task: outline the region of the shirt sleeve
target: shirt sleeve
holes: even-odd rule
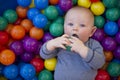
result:
[[[46,49],[46,44],[48,43],[43,44],[43,45],[40,50],[40,53],[39,53],[41,57],[41,58],[45,59],[52,58],[56,56],[58,52],[58,50],[56,49],[52,51],[48,51],[47,47]]]
[[[91,40],[88,46],[89,46],[88,54],[86,58],[82,59],[93,69],[98,69],[102,67],[104,65],[105,61],[105,57],[103,51],[103,49],[99,42],[95,41],[96,40]]]

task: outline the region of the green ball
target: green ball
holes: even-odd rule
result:
[[[47,32],[49,31],[50,24],[51,26],[51,21],[48,21],[46,25],[43,29],[46,33]]]
[[[64,23],[64,18],[59,16],[58,18],[54,20],[55,23],[59,23],[63,25]]]
[[[119,19],[120,17],[120,10],[117,8],[109,8],[111,9],[107,9],[105,15],[107,19],[111,21],[115,21]]]
[[[116,77],[120,75],[120,64],[115,62],[111,62],[111,64],[110,62],[107,68],[107,72],[111,75],[109,76]]]
[[[73,5],[76,5],[78,0],[72,0]]]
[[[52,23],[50,26],[49,30],[51,35],[55,36],[56,37],[61,36],[63,34],[64,30],[64,28],[62,24],[58,23]]]
[[[6,10],[3,14],[3,18],[4,16],[8,21],[9,23],[13,23],[17,20],[17,16],[18,17],[16,12],[14,10],[10,9]]]
[[[117,6],[115,5],[118,5],[118,1],[120,0],[104,0],[102,1],[105,6],[105,7],[109,8],[113,8]]]
[[[120,0],[118,0],[117,8],[119,8],[120,10]]]
[[[0,30],[5,30],[8,24],[7,20],[5,19],[7,18],[1,17],[0,18]]]
[[[38,78],[38,80],[53,80],[53,76],[51,72],[47,70],[43,70],[39,73]]]
[[[100,16],[95,16],[94,23],[94,25],[98,28],[103,28],[104,24],[105,24],[105,20],[104,17]]]
[[[44,14],[46,15],[49,20],[53,20],[57,18],[58,16],[58,12],[56,7],[54,6],[48,6],[45,10]]]

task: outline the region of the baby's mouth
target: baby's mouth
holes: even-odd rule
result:
[[[77,34],[73,34],[71,35],[77,38],[79,38]]]

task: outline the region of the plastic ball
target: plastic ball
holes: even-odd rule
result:
[[[76,5],[78,0],[72,0],[73,5]]]
[[[108,22],[104,25],[104,31],[107,35],[112,36],[116,35],[119,29],[117,23],[115,22],[110,21]]]
[[[66,12],[67,11],[71,8],[72,8],[73,4],[72,5],[72,0],[59,0],[59,3],[58,4],[62,10]]]
[[[109,62],[113,59],[113,55],[112,51],[104,51],[105,58],[107,62]]]
[[[30,62],[34,56],[32,53],[25,52],[25,54],[24,52],[21,56],[20,54],[20,59],[25,62]]]
[[[11,43],[10,45],[10,49],[13,51],[15,51],[13,52],[17,55],[20,55],[24,53],[24,50],[22,42],[18,41],[15,41]]]
[[[105,9],[105,7],[102,2],[98,1],[100,2],[92,3],[90,8],[94,15],[102,15],[104,13]]]
[[[23,19],[20,24],[21,26],[25,28],[26,33],[28,33],[31,28],[33,27],[32,21],[31,21],[28,19]]]
[[[48,3],[48,0],[34,0],[34,4],[36,8],[41,9],[45,9],[48,5],[49,1]]]
[[[118,44],[120,44],[120,32],[119,32],[115,35],[115,39]]]
[[[32,0],[17,0],[18,5],[19,5],[23,7],[27,7],[31,4]]]
[[[42,40],[44,43],[54,38],[53,37],[49,32],[46,32],[43,37]]]
[[[55,5],[56,8],[58,12],[58,15],[63,16],[64,16],[65,13],[66,12],[62,10],[59,5]]]
[[[38,41],[36,39],[29,37],[25,39],[23,43],[24,48],[26,51],[31,53],[36,51],[38,46]]]
[[[80,6],[88,8],[92,5],[91,4],[90,0],[78,0],[78,6]]]
[[[33,20],[34,17],[40,13],[40,11],[36,8],[31,8],[27,11],[27,15],[28,19]]]
[[[0,17],[0,30],[5,30],[7,26],[8,23],[6,18],[2,17]]]
[[[5,30],[9,35],[11,31],[14,26],[13,24],[8,24],[6,29]]]
[[[119,27],[120,27],[120,20],[119,18],[117,22]]]
[[[33,39],[39,40],[43,38],[44,33],[43,29],[40,28],[32,27],[29,32],[30,37],[35,38]]]
[[[118,47],[114,50],[113,54],[116,59],[120,59],[120,46],[116,46]]]
[[[119,15],[120,11],[119,8],[109,8],[111,9],[107,9],[105,13],[106,18],[111,21],[115,21],[119,19],[120,15],[120,13]]]
[[[3,75],[3,71],[5,66],[1,64],[0,65],[0,75]]]
[[[93,35],[92,38],[93,38],[98,41],[100,42],[104,39],[105,35],[103,30],[101,29],[97,29]]]
[[[106,8],[112,8],[117,6],[115,5],[117,5],[119,0],[104,0],[102,1]]]
[[[49,28],[51,24],[51,21],[48,21],[45,27],[43,28],[44,32],[49,32]]]
[[[114,62],[120,64],[120,60],[115,58],[110,62]]]
[[[38,80],[53,80],[53,76],[51,72],[47,70],[43,70],[39,73],[38,78]]]
[[[16,65],[12,64],[13,65],[6,66],[3,71],[4,76],[8,79],[13,79],[17,77],[18,75],[18,67]]]
[[[8,79],[3,76],[0,76],[0,80],[6,80]]]
[[[104,24],[105,24],[105,20],[104,17],[100,16],[95,16],[94,19],[95,17],[94,22],[95,26],[98,28],[103,28]]]
[[[33,58],[30,63],[35,67],[36,72],[39,72],[43,70],[44,68],[44,61],[42,59],[38,58]]]
[[[22,20],[22,18],[18,18],[13,24],[14,25],[20,25],[20,24]]]
[[[12,29],[10,35],[11,33],[12,38],[17,40],[21,40],[25,35],[25,30],[22,26],[18,25],[15,25]]]
[[[27,64],[23,65],[20,69],[20,75],[25,79],[30,79],[34,77],[36,72],[35,73],[35,69],[33,65],[29,64]]]
[[[14,23],[17,19],[18,18],[17,14],[14,10],[10,9],[6,10],[3,14],[3,17],[7,19],[9,23]]]
[[[40,14],[36,15],[33,19],[33,24],[36,26],[34,27],[40,28],[44,28],[46,25],[48,21],[46,16],[42,14]]]
[[[100,1],[101,0],[90,0],[92,3]]]
[[[4,65],[8,65],[12,64],[15,60],[15,54],[12,50],[6,49],[4,50],[0,53],[0,62]]]
[[[50,71],[54,71],[56,66],[57,61],[56,58],[49,58],[51,59],[46,59],[44,63],[46,69]]]
[[[54,5],[58,4],[59,0],[49,0],[49,3],[53,5]]]
[[[44,14],[46,15],[49,20],[53,20],[57,18],[58,16],[58,12],[56,7],[54,6],[48,6],[45,10]],[[55,15],[50,15],[53,14]]]
[[[34,54],[39,55],[39,52],[43,44],[43,42],[42,41],[38,41],[38,46],[35,52],[34,53]]]
[[[95,80],[110,80],[110,76],[107,71],[103,70],[98,70],[98,72],[95,78]]]
[[[0,31],[0,45],[7,45],[9,41],[9,37],[8,33],[4,31]]]
[[[32,0],[31,5],[30,3],[29,8],[31,8],[35,7],[34,2],[34,0]]]
[[[107,68],[107,72],[111,75],[109,76],[116,77],[120,75],[120,64],[113,62],[109,63],[109,64]]]
[[[64,18],[59,16],[59,17],[54,20],[54,23],[59,23],[63,25],[64,25]]]
[[[51,35],[56,36],[54,37],[61,36],[63,34],[64,30],[63,25],[59,23],[52,23],[50,26],[49,30]]]
[[[102,40],[102,45],[105,50],[109,51],[113,51],[116,47],[117,45],[114,39],[110,37],[107,37]]]
[[[17,6],[16,10],[18,17],[22,18],[26,18],[27,16],[28,7]]]

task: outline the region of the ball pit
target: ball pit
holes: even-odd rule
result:
[[[104,52],[106,61],[106,63],[99,69],[97,74],[95,80],[119,80],[120,78],[120,0],[12,0],[14,1],[6,0],[4,2],[0,0],[0,4],[2,4],[0,8],[0,61],[0,80],[49,80],[53,80],[54,71],[56,63],[57,63],[57,59],[44,60],[42,59],[41,58],[39,54],[39,50],[43,44],[49,40],[53,39],[53,38],[61,36],[63,34],[64,16],[67,11],[74,6],[79,5],[77,6],[82,6],[90,9],[93,13],[95,18],[94,23],[94,25],[98,28],[92,37],[94,39],[95,39],[100,42],[100,43],[103,47]]]

